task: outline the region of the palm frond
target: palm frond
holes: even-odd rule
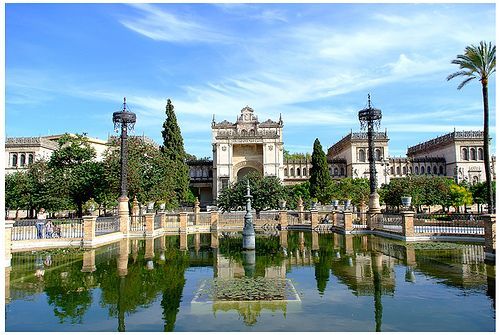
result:
[[[447,79],[448,81],[456,77],[461,76],[467,76],[472,75],[472,72],[470,71],[458,71],[454,73],[447,76]]]
[[[462,89],[465,85],[474,79],[476,79],[476,76],[472,77],[470,77],[465,80],[460,84],[459,85],[457,88],[457,90],[458,90]]]

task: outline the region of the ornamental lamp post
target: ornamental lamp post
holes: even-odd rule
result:
[[[359,111],[358,115],[361,125],[361,130],[367,129],[368,143],[368,158],[369,164],[370,186],[370,190],[369,211],[372,215],[381,212],[379,201],[379,196],[377,192],[377,186],[376,171],[374,155],[374,128],[379,128],[382,115],[381,110],[372,107],[370,95],[368,93],[368,108]]]
[[[119,215],[122,216],[126,215],[128,220],[128,215],[129,211],[127,189],[127,134],[128,130],[133,130],[136,120],[136,115],[127,109],[126,98],[124,97],[122,110],[113,113],[113,120],[115,132],[121,129],[120,140],[121,138],[120,146],[121,148],[120,153],[121,175],[120,180],[121,190],[119,200]]]
[[[247,182],[247,195],[245,196],[246,200],[246,213],[244,217],[243,240],[243,250],[255,250],[255,232],[253,222],[253,217],[251,211],[252,210],[251,206],[251,202],[252,196],[250,193],[250,187],[248,179]]]

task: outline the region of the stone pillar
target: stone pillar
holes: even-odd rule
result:
[[[346,254],[350,255],[351,254],[352,254],[354,250],[353,247],[353,235],[349,234],[345,235],[344,234],[345,244],[344,242],[345,246]]]
[[[179,213],[179,220],[180,232],[186,232],[187,226],[188,213],[184,212],[180,212],[182,213]]]
[[[331,213],[332,221],[332,225],[335,226],[337,221],[337,210],[335,209],[333,209]]]
[[[130,219],[129,212],[129,203],[128,205],[129,198],[127,197],[121,197],[119,198],[118,211],[120,223],[120,230],[124,235],[128,236],[129,228],[129,223]]]
[[[158,215],[160,215],[160,225],[161,229],[165,229],[166,227],[166,213],[165,211],[162,211],[158,212]]]
[[[129,247],[130,243],[128,238],[127,238],[120,240],[119,249],[119,253],[117,265],[118,274],[121,278],[122,277],[126,276],[128,273],[128,263]]]
[[[84,272],[93,272],[96,270],[95,261],[95,249],[89,249],[84,251],[83,258],[83,265],[81,271]]]
[[[219,215],[218,211],[212,211],[210,212],[211,224],[211,231],[217,231],[218,229],[218,225]]]
[[[344,230],[345,232],[349,231],[349,232],[353,230],[353,225],[352,212],[348,211],[346,211],[343,213],[344,219]]]
[[[403,236],[408,237],[413,237],[415,236],[414,227],[414,217],[415,213],[412,211],[403,211],[401,212],[402,218],[402,230]]]
[[[280,238],[280,243],[281,247],[286,248],[287,250],[288,246],[288,241],[287,236],[288,238],[288,232],[285,230],[283,230],[279,232]]]
[[[484,231],[485,245],[484,249],[485,255],[485,259],[490,260],[495,260],[496,250],[496,214],[486,214],[482,216],[484,224]]]
[[[160,238],[160,249],[162,250],[166,250],[166,236],[164,235],[162,235],[158,238]]]
[[[304,220],[304,216],[303,214],[304,210],[303,201],[301,197],[299,197],[297,208],[298,213],[299,211],[299,216],[298,220],[299,224],[302,224]]]
[[[199,221],[200,211],[200,203],[197,197],[194,203],[194,225],[198,225]]]
[[[83,246],[86,247],[92,247],[94,243],[95,237],[95,231],[96,217],[94,216],[84,216],[82,217],[83,223],[83,227],[84,231],[83,234]]]
[[[214,249],[218,248],[218,234],[216,231],[211,233],[211,248],[215,248]]]
[[[366,205],[363,200],[363,202],[361,202],[359,209],[360,220],[360,224],[363,225],[367,224],[366,213]]]
[[[379,223],[380,217],[382,214],[377,212],[373,212],[369,211],[367,215],[367,222],[366,222],[368,231],[369,230],[373,230],[377,227]]]
[[[154,238],[152,237],[147,237],[145,241],[145,254],[144,258],[147,259],[153,259],[154,257]]]
[[[288,225],[287,220],[287,211],[285,210],[280,210],[279,213],[279,219],[280,229],[282,230],[286,230]]]
[[[5,223],[5,260],[4,267],[7,267],[6,268],[11,266],[12,252],[12,233],[13,225],[14,221],[8,220],[6,220]]]
[[[145,236],[149,237],[153,236],[154,228],[154,219],[155,213],[146,213],[144,214],[145,220]]]
[[[319,222],[319,215],[317,210],[313,209],[312,208],[310,212],[311,216],[311,229],[315,229],[317,226]]]
[[[136,197],[135,195],[132,204],[132,215],[135,216],[139,216],[140,212],[139,202],[138,201]]]
[[[312,234],[312,250],[319,250],[319,234],[317,232],[313,231]]]
[[[180,250],[188,250],[187,235],[188,234],[184,231],[185,232],[181,232],[179,238],[180,236]]]

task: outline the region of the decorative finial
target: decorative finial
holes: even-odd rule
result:
[[[371,98],[369,93],[368,96],[368,108],[371,108]]]
[[[123,101],[124,99],[123,106],[123,111],[126,111],[126,97],[124,97]]]

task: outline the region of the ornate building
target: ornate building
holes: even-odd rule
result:
[[[242,111],[235,124],[225,120],[216,124],[214,115],[212,126],[213,166],[213,198],[216,199],[221,190],[253,170],[264,176],[276,176],[282,180],[284,176],[283,165],[283,144],[282,135],[283,123],[280,117],[278,123],[269,119],[261,123],[254,114],[254,110],[247,106]]]

